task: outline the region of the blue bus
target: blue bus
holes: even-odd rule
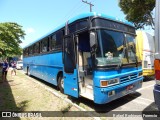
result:
[[[136,56],[135,43],[135,37],[136,35],[134,26],[129,22],[105,15],[106,14],[100,14],[93,12],[81,14],[69,20],[68,21],[34,42],[26,46],[23,50],[24,57],[23,61],[24,63],[23,67],[25,72],[29,75],[34,76],[52,84],[58,87],[62,93],[78,98],[79,97],[84,97],[94,101],[94,103],[100,104],[104,104],[126,95],[136,91],[136,90],[142,86],[142,82],[143,80],[141,63]]]

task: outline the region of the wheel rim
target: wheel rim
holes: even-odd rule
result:
[[[61,82],[61,86],[64,90],[64,79],[62,77]]]

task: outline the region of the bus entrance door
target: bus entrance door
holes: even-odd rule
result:
[[[78,98],[79,94],[78,84],[77,69],[78,71],[76,64],[76,57],[75,50],[76,52],[75,46],[75,42],[73,38],[73,36],[67,36],[64,38],[63,45],[63,56],[64,70],[63,74],[64,78],[64,93]]]

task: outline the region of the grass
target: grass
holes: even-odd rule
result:
[[[67,104],[69,105],[62,107],[60,111],[62,111],[62,113],[66,113],[67,112],[71,109],[72,105],[71,104]]]
[[[2,83],[1,76],[1,71],[0,74],[0,111],[58,111],[62,112],[66,117],[68,111],[79,111],[78,109],[71,104],[66,102],[63,100],[55,96],[51,93],[46,90],[41,86],[30,80],[35,78],[29,78],[28,80],[28,76],[18,71],[16,76],[12,76],[10,75],[10,71],[8,71],[7,80],[8,78],[7,82]],[[66,119],[68,118],[59,117],[57,119]],[[80,118],[83,119],[93,119],[88,117],[86,118]],[[22,118],[29,120],[33,118]],[[50,118],[42,118],[45,119],[52,119]],[[78,118],[72,118],[75,119],[80,119]]]

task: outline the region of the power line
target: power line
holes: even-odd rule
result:
[[[80,1],[78,1],[67,13],[64,17],[63,19],[65,19],[69,17],[71,13],[75,11],[80,5]]]
[[[73,15],[77,13],[77,12],[82,10],[83,9],[87,7],[88,6],[82,6],[81,2],[82,4],[82,1],[78,0],[78,1],[68,12],[63,18],[64,20],[69,19],[72,17],[73,17]],[[92,3],[94,0],[91,0]]]
[[[69,14],[71,15],[67,18],[70,19],[72,17],[73,17],[74,14],[78,14],[76,13],[78,12],[87,7],[88,6],[79,6],[76,10]]]

